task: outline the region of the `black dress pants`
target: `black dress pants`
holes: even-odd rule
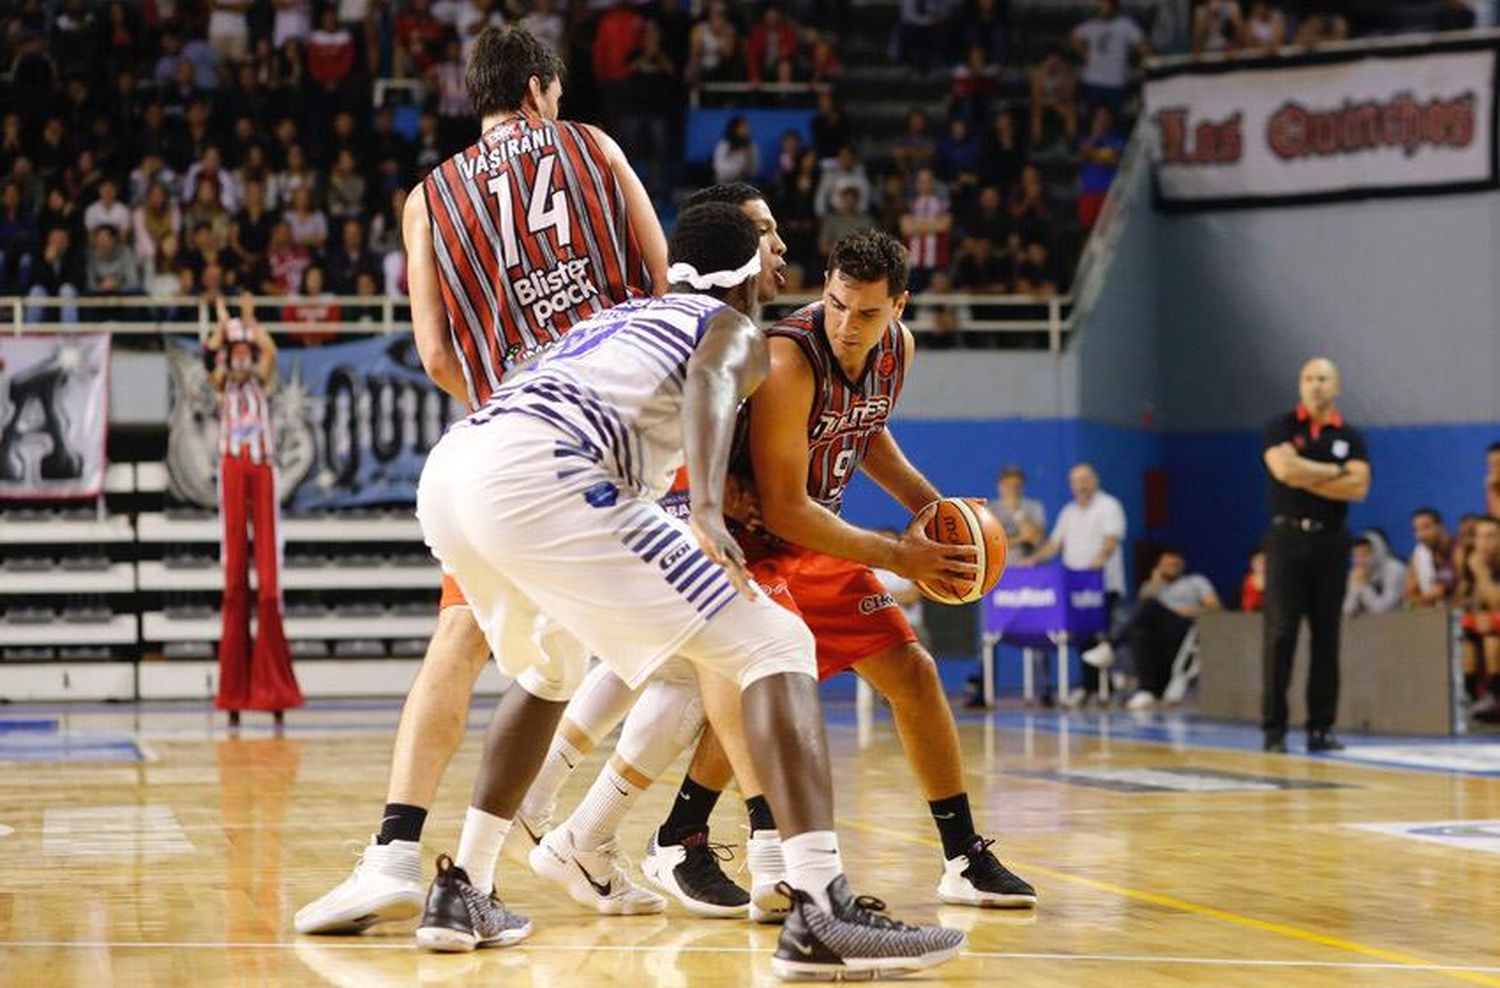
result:
[[[1344,528],[1309,531],[1273,523],[1265,542],[1266,564],[1263,624],[1263,729],[1267,737],[1281,738],[1287,731],[1288,712],[1286,698],[1300,626],[1305,616],[1310,629],[1310,666],[1307,683],[1308,731],[1325,732],[1334,724],[1338,701],[1341,610],[1348,570],[1349,536]]]

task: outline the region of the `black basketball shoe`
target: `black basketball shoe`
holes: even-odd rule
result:
[[[648,882],[678,901],[687,910],[699,916],[718,918],[741,918],[747,916],[750,894],[730,879],[720,866],[721,861],[731,860],[733,856],[728,846],[709,842],[707,828],[690,832],[676,844],[661,844],[654,832],[641,868]]]
[[[529,918],[508,910],[493,891],[486,896],[475,889],[465,871],[455,865],[446,854],[437,858],[437,874],[429,890],[423,916],[416,934],[418,945],[425,949],[438,952],[468,952],[480,947],[513,945],[529,936],[532,927]]]
[[[778,888],[792,903],[772,964],[775,975],[786,980],[866,980],[906,974],[939,965],[954,957],[965,944],[964,932],[937,926],[910,926],[884,915],[885,903],[870,896],[853,897],[842,874],[826,887],[832,910],[824,912],[808,894],[783,883]]]
[[[961,855],[945,862],[945,872],[938,888],[938,897],[943,903],[1002,908],[1028,908],[1036,906],[1037,896],[1034,888],[1003,865],[989,849],[995,840],[976,836]]]

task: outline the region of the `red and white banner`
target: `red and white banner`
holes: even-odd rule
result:
[[[1250,61],[1178,62],[1154,68],[1145,88],[1145,126],[1155,170],[1158,202],[1168,208],[1217,208],[1322,201],[1378,195],[1472,191],[1496,186],[1496,49],[1493,42],[1468,40],[1445,46],[1346,49]]]
[[[110,340],[109,334],[0,336],[0,500],[94,497],[102,490],[105,468]]]

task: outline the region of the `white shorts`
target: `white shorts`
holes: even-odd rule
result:
[[[549,693],[571,692],[586,672],[589,651],[601,658],[634,690],[675,653],[738,679],[749,656],[795,654],[798,668],[805,627],[788,630],[787,613],[759,593],[754,601],[742,599],[722,569],[702,552],[686,525],[653,502],[619,491],[600,467],[579,471],[577,457],[567,459],[568,479],[558,479],[560,434],[547,424],[520,414],[503,414],[483,424],[460,426],[450,431],[430,453],[418,489],[418,515],[427,544],[462,589],[502,669],[514,677],[529,668],[551,683],[572,685]],[[728,625],[696,642],[694,637],[723,611]],[[549,631],[544,617],[554,620],[576,643]],[[786,647],[770,649],[772,637]]]

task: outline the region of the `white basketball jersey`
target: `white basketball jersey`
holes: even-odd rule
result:
[[[535,366],[507,378],[486,405],[466,420],[473,425],[486,422],[500,414],[524,414],[550,423],[564,435],[557,454],[561,461],[573,456],[588,462],[572,466],[559,461],[558,479],[584,473],[592,463],[603,466],[626,492],[655,501],[667,492],[683,459],[681,409],[687,366],[708,318],[724,307],[724,302],[698,294],[670,294],[663,297],[635,300],[607,309],[573,327]]]

